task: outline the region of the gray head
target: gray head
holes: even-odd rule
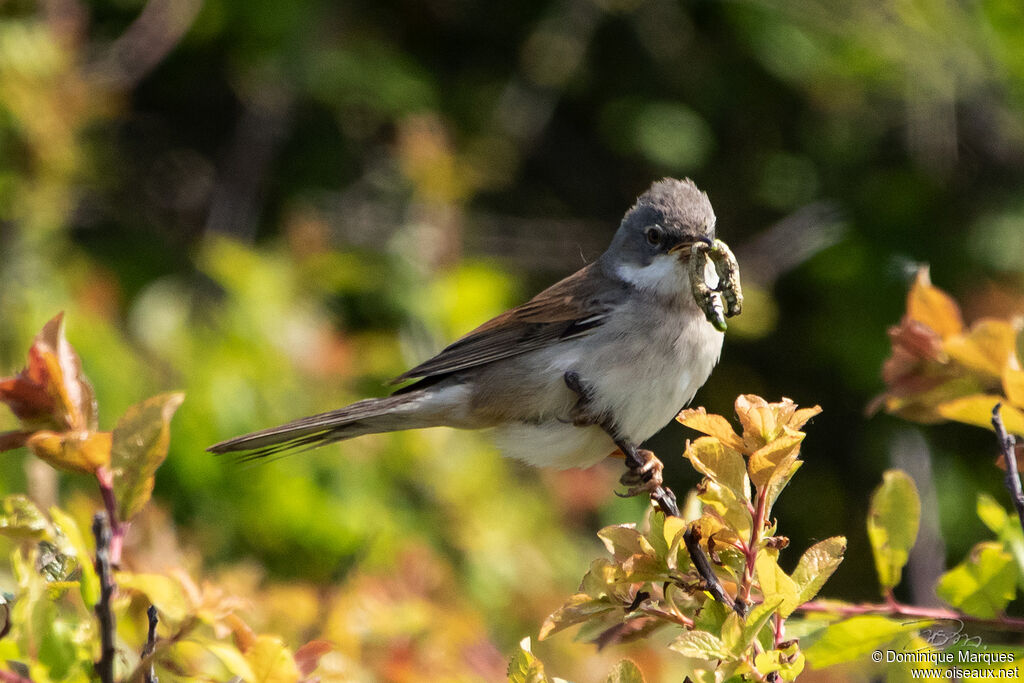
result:
[[[673,289],[679,284],[676,279],[685,278],[690,247],[694,242],[701,241],[710,244],[714,241],[716,218],[707,196],[689,179],[679,180],[667,178],[654,183],[625,215],[608,249],[600,259],[608,272],[641,288]]]

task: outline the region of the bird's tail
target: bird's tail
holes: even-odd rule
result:
[[[426,420],[416,413],[424,393],[415,391],[386,397],[362,400],[340,409],[300,419],[278,426],[239,436],[210,446],[207,450],[215,454],[238,453],[242,460],[251,460],[293,451],[307,450],[334,442],[372,433],[377,433],[424,427],[435,426],[436,422]]]

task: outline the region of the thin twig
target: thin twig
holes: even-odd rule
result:
[[[155,673],[154,665],[152,660],[152,656],[155,650],[157,637],[156,632],[159,619],[157,609],[153,604],[147,610],[148,625],[147,640],[142,652],[142,659],[150,658],[149,664],[144,677],[145,683],[158,683],[158,678]]]
[[[113,488],[113,475],[110,469],[106,467],[99,467],[95,473],[96,478],[103,501],[110,533],[109,554],[109,561],[112,567],[120,567],[124,539],[128,526],[127,522],[122,523],[118,520],[117,503]]]
[[[101,641],[101,658],[95,664],[96,674],[103,683],[114,683],[115,640],[116,622],[111,606],[111,602],[114,590],[110,557],[111,532],[105,513],[96,513],[93,519],[92,530],[96,540],[96,557],[95,566],[101,589],[99,602],[94,607],[99,622]]]
[[[914,606],[896,602],[846,604],[829,601],[813,601],[802,604],[798,609],[804,612],[833,614],[845,617],[864,615],[877,615],[907,617],[924,620],[953,621],[994,629],[1024,632],[1024,619],[1006,616],[994,618],[982,618],[969,615],[949,609]]]
[[[1024,528],[1024,493],[1018,471],[1015,453],[1016,438],[1007,432],[1000,414],[1001,403],[997,403],[992,412],[992,422],[1005,463],[1006,469],[1005,483],[1017,512],[1023,530]]]
[[[733,609],[742,617],[746,617],[746,608],[729,597],[716,576],[708,558],[699,544],[699,538],[692,524],[684,534],[684,542],[694,565],[705,584],[705,589],[718,601]]]

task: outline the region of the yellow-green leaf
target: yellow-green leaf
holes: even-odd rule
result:
[[[755,561],[755,569],[757,581],[766,600],[775,599],[782,599],[778,610],[782,617],[787,617],[804,601],[800,600],[800,586],[778,566],[777,559],[778,551],[765,549],[759,552]]]
[[[642,673],[636,664],[630,660],[621,660],[613,668],[606,679],[605,683],[646,683]]]
[[[32,539],[36,540],[48,537],[52,532],[51,525],[39,509],[25,494],[13,494],[5,497],[2,504],[3,512],[0,516],[0,534],[16,539]]]
[[[1002,403],[1001,416],[1008,432],[1015,434],[1024,435],[1024,411],[1005,403],[1004,397],[993,395],[976,394],[945,402],[937,406],[936,410],[943,418],[985,428],[992,429],[992,413],[994,406],[998,403]]]
[[[790,432],[780,436],[759,449],[750,456],[748,468],[751,481],[758,490],[764,487],[778,470],[780,475],[788,472],[789,467],[799,454],[800,445],[805,435],[801,432]]]
[[[162,618],[174,623],[179,623],[192,613],[193,606],[185,589],[180,582],[170,576],[159,574],[138,574],[127,572],[119,572],[116,576],[116,583],[120,589],[136,591],[146,596],[150,603],[156,606],[160,613]]]
[[[252,683],[297,683],[300,678],[300,673],[291,652],[278,636],[260,635],[255,642],[244,654],[246,660],[251,667],[253,676]]]
[[[730,660],[736,658],[726,649],[722,640],[715,635],[705,631],[693,630],[684,632],[668,646],[673,650],[687,657],[709,660]]]
[[[154,396],[130,408],[120,420],[114,430],[111,462],[114,492],[118,502],[118,517],[126,522],[144,506],[152,494],[155,472],[166,457],[170,439],[170,420],[184,399],[184,393],[176,392]]]
[[[1004,550],[1001,544],[994,542],[984,542],[976,545],[964,561],[943,575],[936,587],[937,595],[952,606],[970,615],[982,618],[993,618],[999,615],[1008,603],[1014,598],[1017,579],[1017,569],[1012,556]]]
[[[532,654],[530,639],[527,637],[520,641],[519,648],[513,656],[509,664],[507,672],[508,683],[552,683],[551,679],[545,674],[543,663]]]
[[[1024,408],[1024,370],[1016,369],[1007,369],[1003,375],[1003,383],[1004,393],[1011,403],[1020,408]]]
[[[68,543],[74,551],[81,573],[79,584],[80,592],[85,605],[92,607],[99,601],[100,593],[100,583],[84,536],[72,517],[57,507],[52,507],[50,511],[50,515],[58,529],[62,532]]]
[[[689,444],[684,454],[698,472],[730,489],[739,500],[749,500],[749,485],[745,461],[739,451],[713,437],[702,437]]]
[[[846,537],[838,536],[826,539],[817,543],[804,552],[790,578],[799,586],[799,605],[814,598],[842,561],[847,547]],[[789,616],[784,611],[783,616]]]
[[[1016,356],[1016,339],[1019,331],[1014,324],[1007,320],[983,319],[975,322],[967,334],[946,339],[943,348],[951,359],[974,371],[995,378],[1001,378],[1007,369],[1020,369]]]
[[[902,470],[889,470],[884,473],[883,482],[872,495],[867,524],[868,536],[872,546],[877,571],[883,592],[899,584],[902,570],[907,561],[918,532],[920,517],[920,502],[917,490],[911,478]]]
[[[963,331],[963,322],[959,307],[948,294],[932,285],[927,267],[922,267],[918,272],[914,283],[907,295],[907,317],[923,323],[944,338],[959,334]]]
[[[804,651],[807,659],[815,669],[821,669],[841,663],[854,661],[866,656],[902,635],[910,632],[916,628],[880,615],[864,615],[853,617],[830,625],[819,639]]]

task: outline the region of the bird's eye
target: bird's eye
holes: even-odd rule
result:
[[[659,226],[649,226],[645,231],[645,236],[648,242],[652,245],[657,246],[661,245],[664,238],[664,230]]]

